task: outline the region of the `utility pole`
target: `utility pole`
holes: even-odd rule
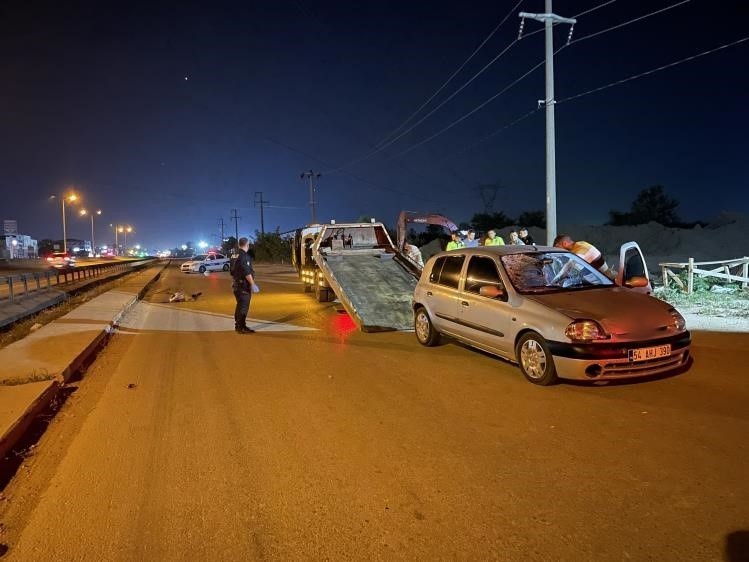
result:
[[[315,198],[315,194],[316,190],[315,181],[321,177],[322,173],[316,173],[312,170],[301,172],[300,177],[301,179],[308,178],[309,180],[310,205],[311,213],[311,224],[316,223],[316,214],[315,210],[316,205]]]
[[[263,237],[265,233],[264,230],[264,206],[270,203],[263,200],[263,192],[255,192],[255,198],[253,203],[255,208],[260,207],[260,218],[261,230],[261,234]]]
[[[241,217],[240,218],[237,214],[237,209],[231,209],[231,213],[230,220],[233,220],[235,223],[235,238],[238,242],[239,238],[238,233],[238,221]]]
[[[225,240],[224,233],[224,222],[223,218],[220,218],[221,238],[221,245],[222,247]]]
[[[551,246],[556,235],[557,226],[556,217],[556,180],[555,157],[554,73],[553,62],[554,49],[553,40],[553,25],[560,23],[571,24],[567,40],[568,45],[571,39],[576,20],[571,18],[565,18],[552,13],[552,0],[545,0],[545,13],[539,14],[520,12],[521,21],[518,40],[522,37],[525,18],[530,18],[544,23],[545,29],[545,100],[539,100],[539,107],[544,104],[546,116],[546,209],[547,245]]]

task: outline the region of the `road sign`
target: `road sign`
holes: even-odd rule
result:
[[[4,232],[5,235],[18,235],[17,221],[15,220],[3,220]]]

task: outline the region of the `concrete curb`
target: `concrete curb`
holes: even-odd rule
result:
[[[62,366],[51,371],[42,370],[50,379],[11,386],[0,386],[0,458],[5,458],[12,449],[24,435],[35,418],[51,404],[65,384],[106,342],[113,329],[124,315],[143,297],[152,284],[158,280],[166,265],[155,271],[144,271],[137,274],[148,278],[133,294],[109,313],[99,308],[96,312],[100,315],[94,328],[86,330],[84,335],[78,337],[78,347]],[[65,331],[67,315],[47,325],[52,326],[51,330]],[[12,344],[0,352],[0,364],[4,352],[10,355],[18,355]],[[97,299],[108,294],[104,293],[75,310],[94,304]],[[109,318],[101,318],[101,314],[109,314]],[[21,362],[21,368],[28,368]],[[114,290],[107,293],[118,292]]]

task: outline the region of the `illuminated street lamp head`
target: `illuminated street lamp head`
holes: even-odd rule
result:
[[[70,202],[74,202],[74,201],[78,200],[78,199],[77,195],[73,193],[66,197],[66,200]]]
[[[79,213],[81,216],[85,216],[87,214],[87,210],[85,209],[81,209],[79,212]]]
[[[121,233],[124,232],[124,228],[120,226],[120,227],[117,228],[117,231]]]
[[[127,230],[128,233],[131,233],[133,229],[132,228],[131,226],[128,226],[126,230]]]
[[[101,215],[102,213],[102,212],[100,209],[96,211],[97,216],[98,215]]]

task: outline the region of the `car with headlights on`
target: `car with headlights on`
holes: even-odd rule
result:
[[[512,246],[487,246],[442,252],[429,259],[416,286],[413,301],[415,336],[422,345],[435,346],[443,335],[516,363],[527,380],[538,385],[552,385],[558,378],[599,381],[675,373],[687,370],[692,362],[690,351],[691,338],[683,317],[673,306],[652,296],[650,282],[642,253],[636,243],[630,242],[621,247],[617,280],[613,281],[573,253],[554,247]]]
[[[181,264],[180,271],[187,273],[204,273],[207,271],[229,271],[230,263],[230,259],[223,254],[213,253],[209,253],[196,256]]]

